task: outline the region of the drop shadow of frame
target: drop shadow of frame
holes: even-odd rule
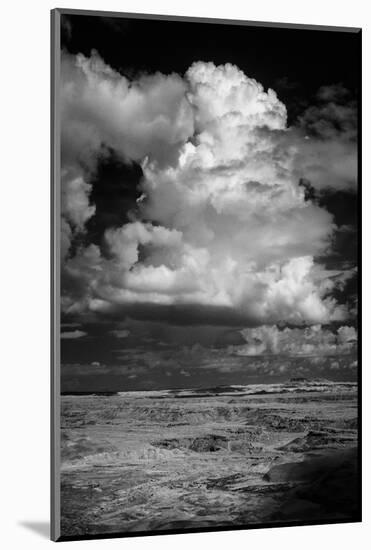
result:
[[[21,521],[17,524],[39,535],[40,537],[49,539],[50,537],[50,523],[47,521]]]

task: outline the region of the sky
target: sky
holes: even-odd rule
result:
[[[357,306],[357,119],[359,72],[359,35],[352,33],[72,15],[62,17],[61,72],[61,335],[62,391],[115,391],[285,380],[298,374],[348,380],[356,376]]]

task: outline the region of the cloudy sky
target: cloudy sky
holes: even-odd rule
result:
[[[246,382],[289,377],[306,368],[313,374],[347,379],[355,374],[357,298],[357,150],[358,34],[79,16],[62,16],[61,116],[62,196],[62,378],[69,389],[128,389]]]

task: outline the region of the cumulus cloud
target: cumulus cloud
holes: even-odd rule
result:
[[[216,67],[213,63],[194,62],[183,78],[178,75],[141,75],[131,82],[108,66],[95,52],[91,57],[64,55],[62,65],[62,146],[64,167],[62,245],[66,251],[75,232],[83,232],[85,222],[95,214],[90,199],[91,187],[82,174],[76,174],[70,167],[84,166],[92,171],[98,154],[108,146],[128,161],[141,162],[144,177],[141,183],[142,194],[135,219],[121,227],[108,227],[104,236],[104,250],[95,244],[80,247],[64,264],[64,290],[62,305],[66,313],[105,312],[126,303],[193,304],[234,308],[258,323],[275,323],[280,321],[318,323],[345,319],[349,313],[329,295],[340,282],[315,262],[314,258],[329,251],[335,226],[331,214],[306,198],[304,187],[298,184],[300,170],[312,176],[316,170],[324,174],[310,158],[320,159],[324,142],[334,160],[328,163],[327,185],[337,185],[343,176],[350,181],[353,168],[342,147],[351,140],[350,115],[343,107],[328,107],[326,132],[322,127],[320,136],[315,120],[323,115],[324,106],[304,116],[299,129],[287,128],[285,107],[273,90],[264,91],[263,86],[231,64]],[[344,139],[330,132],[336,118],[344,118]],[[319,101],[330,100],[330,89],[320,91]],[[319,178],[315,178],[314,185],[323,186]],[[346,167],[334,161],[340,157]]]
[[[298,148],[295,160],[295,172],[299,178],[307,178],[316,189],[323,190],[356,190],[358,165],[357,162],[357,147],[356,143],[333,136],[323,140],[312,138],[302,139]],[[318,117],[322,116],[319,112]]]
[[[246,344],[237,346],[230,346],[230,352],[237,355],[248,356],[256,356],[268,354],[280,354],[292,356],[335,355],[339,355],[348,354],[356,351],[357,338],[357,333],[353,326],[341,326],[335,334],[331,330],[323,328],[319,325],[314,325],[304,328],[290,328],[280,329],[275,325],[263,325],[259,327],[243,329],[240,334],[246,339]]]
[[[61,187],[62,191],[61,204],[61,209],[62,215],[70,224],[70,225],[78,230],[82,231],[88,219],[94,215],[95,211],[95,206],[90,204],[89,197],[91,190],[91,185],[85,181],[81,173],[73,173],[73,171],[64,169],[62,172],[62,183]]]
[[[92,186],[85,181],[82,171],[77,168],[62,168],[61,181],[61,255],[62,259],[66,258],[68,254],[73,237],[78,234],[84,233],[86,222],[95,214],[95,206],[90,203],[90,195]]]
[[[180,76],[176,74],[166,76],[162,74],[142,75],[134,81],[130,81],[107,65],[95,51],[89,59],[81,54],[74,56],[63,53],[61,70],[62,82],[61,92],[62,126],[62,152],[64,162],[71,163],[78,159],[90,164],[94,164],[96,152],[104,145],[110,147],[127,159],[140,161],[147,155],[160,162],[167,162],[175,155],[180,144],[186,141],[193,133],[193,118],[191,108],[185,96],[186,84]]]
[[[338,337],[341,343],[345,344],[350,343],[356,342],[357,340],[357,332],[354,327],[344,326],[343,326],[338,329]]]
[[[298,135],[298,153],[295,160],[295,169],[299,177],[304,177],[310,180],[313,186],[318,189],[349,190],[355,190],[357,182],[357,104],[350,94],[341,84],[329,86],[322,86],[317,93],[317,104],[308,107],[299,119],[299,126],[304,135],[304,139]]]

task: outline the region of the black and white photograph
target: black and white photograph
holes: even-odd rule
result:
[[[55,158],[54,198],[56,207],[55,232],[58,317],[55,328],[54,399],[54,530],[60,540],[87,538],[357,522],[361,520],[360,421],[360,338],[359,245],[360,188],[361,29],[101,13],[56,10],[53,14],[55,60],[54,74]]]

